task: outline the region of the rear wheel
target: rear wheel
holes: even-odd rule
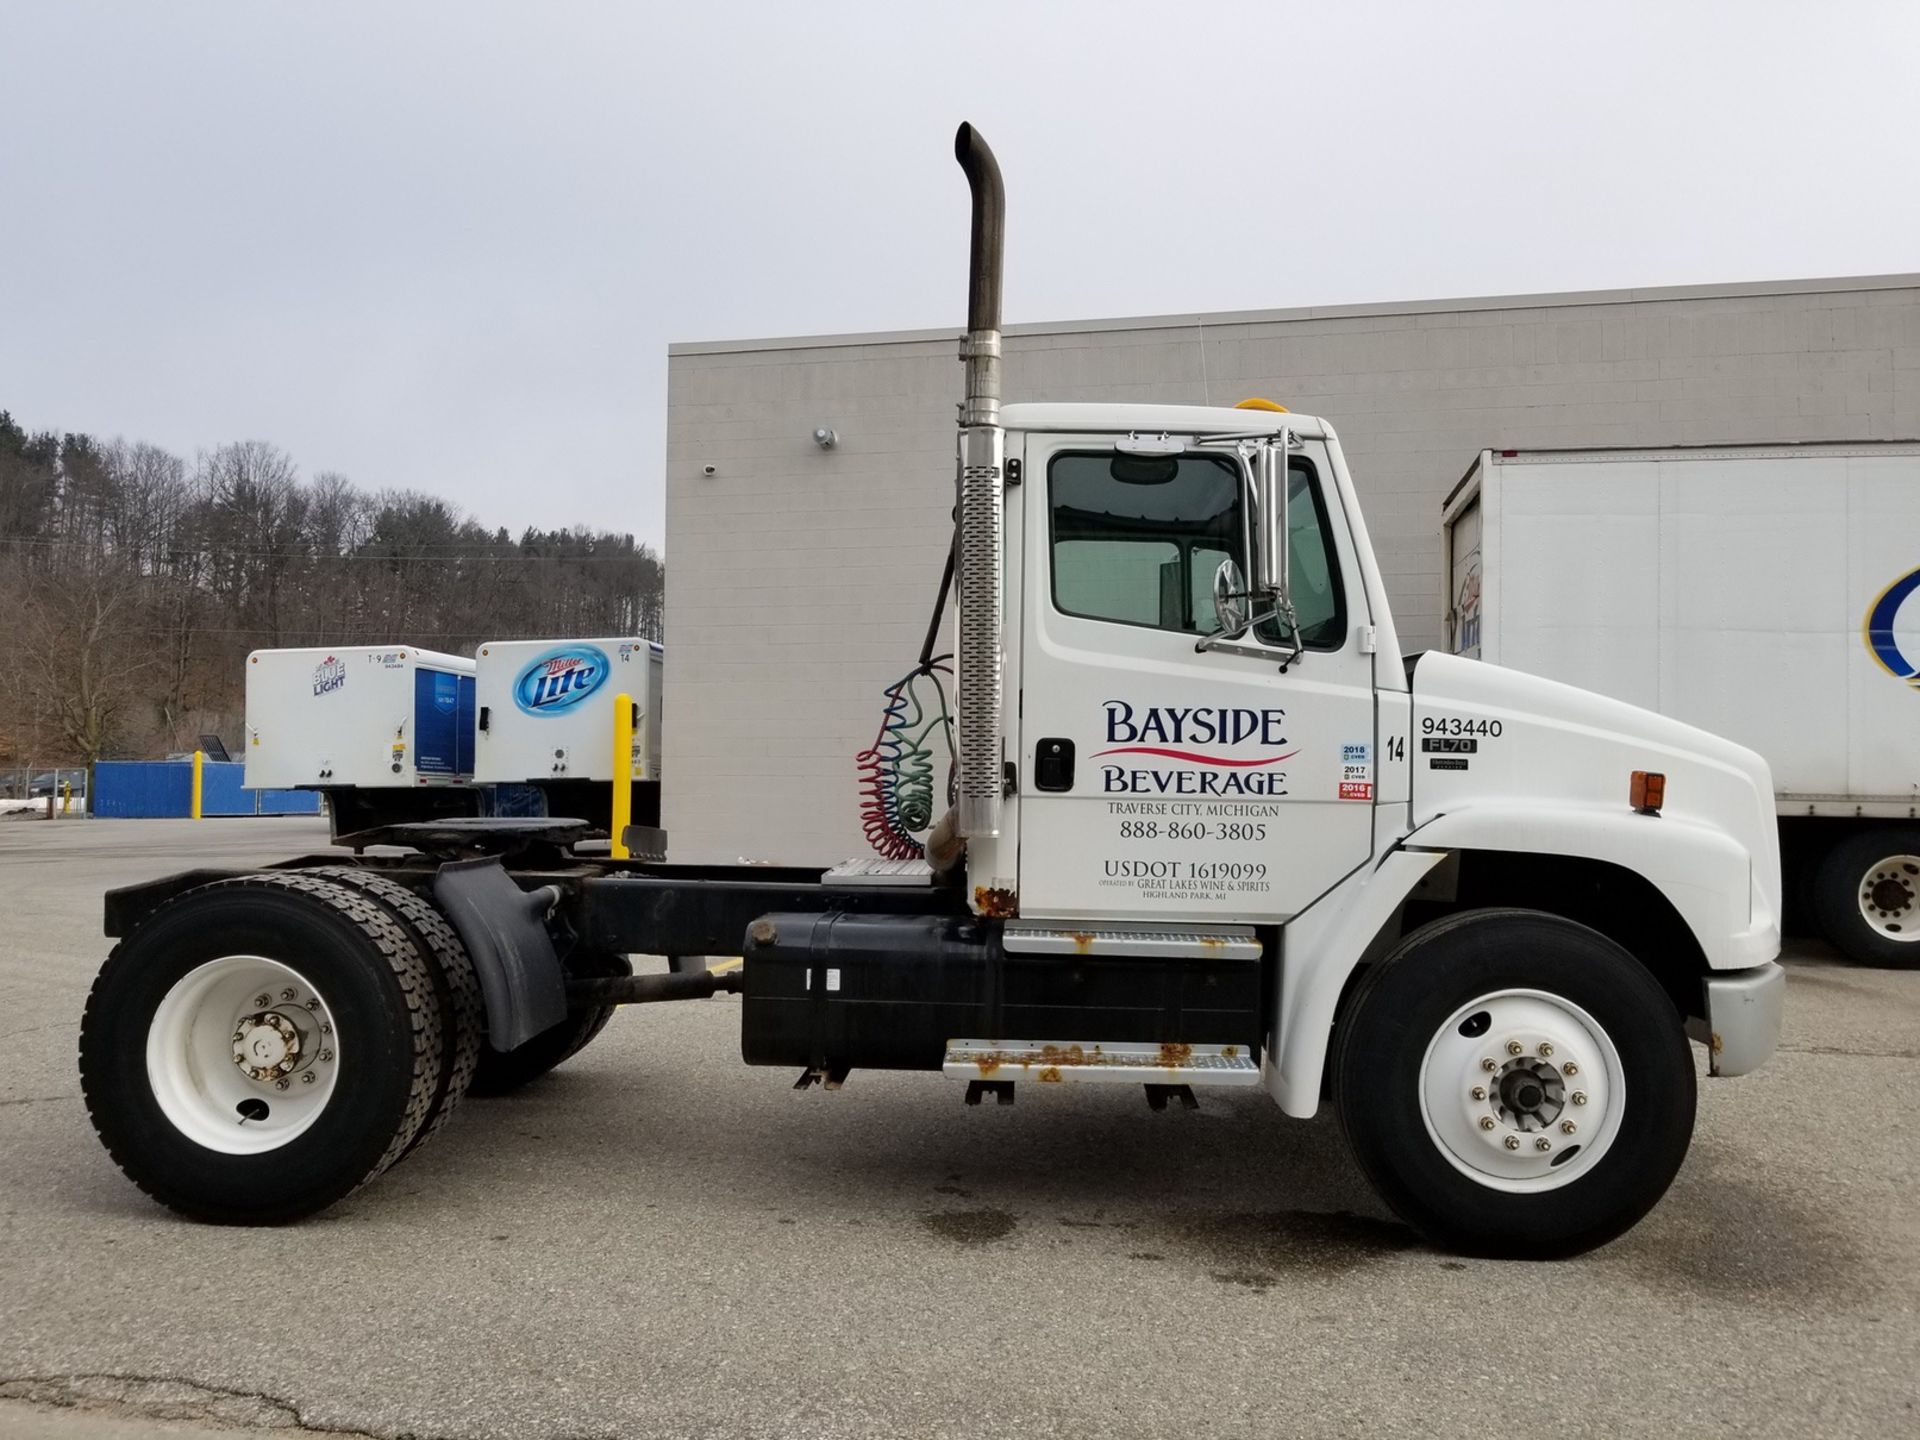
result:
[[[482,1050],[470,1092],[478,1096],[493,1097],[511,1093],[541,1077],[583,1049],[605,1029],[617,1006],[594,1006],[570,1011],[565,1020],[511,1051],[502,1053],[487,1047]],[[626,957],[600,953],[574,954],[567,960],[568,973],[589,978],[609,978],[633,974],[631,962]]]
[[[1664,991],[1640,963],[1608,938],[1569,921],[1528,911],[1479,911],[1448,917],[1411,936],[1361,981],[1336,1036],[1335,1085],[1343,1125],[1361,1167],[1389,1207],[1438,1245],[1465,1253],[1522,1258],[1566,1257],[1605,1243],[1634,1225],[1665,1193],[1687,1152],[1695,1114],[1695,1072],[1680,1017]]]
[[[401,1156],[426,1124],[442,1085],[442,1028],[434,977],[413,939],[374,899],[326,880],[290,873],[243,877],[189,891],[159,909],[115,949],[92,987],[82,1023],[79,1052],[82,1089],[91,1118],[112,1158],[138,1186],[169,1207],[200,1220],[241,1224],[283,1223],[317,1212],[374,1178]]]
[[[441,1131],[471,1087],[483,1045],[486,1019],[484,999],[473,963],[462,941],[439,910],[429,900],[393,878],[359,866],[322,867],[308,872],[370,895],[387,908],[411,935],[421,953],[429,959],[440,1009],[443,1060],[440,1090],[428,1119],[408,1148],[409,1155]]]
[[[1889,968],[1920,968],[1920,828],[1892,826],[1859,831],[1834,847],[1821,863],[1815,882],[1814,909],[1824,936],[1841,952],[1856,963]]]

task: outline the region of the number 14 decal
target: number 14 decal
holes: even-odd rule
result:
[[[1401,735],[1388,736],[1384,749],[1386,758],[1390,761],[1402,761],[1405,757],[1406,737]]]

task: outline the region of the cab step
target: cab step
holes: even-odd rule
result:
[[[1004,926],[1001,945],[1008,953],[1042,955],[1118,955],[1169,958],[1259,960],[1264,947],[1252,926],[1226,925],[1191,927],[1138,925],[1094,928],[1076,927],[1070,923],[1014,920]]]
[[[1040,1083],[1126,1083],[1158,1086],[1249,1087],[1260,1083],[1260,1067],[1243,1045],[1119,1042],[1045,1042],[962,1039],[949,1041],[942,1073],[972,1083],[1030,1080]]]

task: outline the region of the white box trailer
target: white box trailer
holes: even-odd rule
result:
[[[1484,451],[1444,503],[1444,611],[1449,650],[1604,693],[1727,736],[1760,752],[1772,766],[1787,874],[1835,946],[1857,959],[1920,965],[1920,466],[1920,443],[1863,443],[1604,451]]]
[[[245,786],[258,789],[384,789],[465,784],[473,771],[475,662],[406,645],[258,650],[249,654],[246,675]]]
[[[474,776],[476,782],[513,784],[567,780],[609,783],[615,779],[613,749],[615,696],[631,695],[636,713],[629,779],[656,782],[660,774],[660,729],[663,647],[637,636],[593,639],[493,641],[480,645],[476,658],[476,725]]]

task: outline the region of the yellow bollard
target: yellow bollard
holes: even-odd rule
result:
[[[631,823],[632,799],[632,750],[634,730],[633,701],[629,694],[621,693],[614,698],[616,710],[613,728],[613,776],[611,834],[611,857],[617,859],[630,859],[630,852],[624,841],[625,830]]]
[[[202,819],[204,751],[196,750],[193,754],[192,763],[190,813],[192,819],[198,820]]]
[[[61,800],[60,813],[63,817],[70,813],[72,790],[71,782],[67,780],[61,780]]]

